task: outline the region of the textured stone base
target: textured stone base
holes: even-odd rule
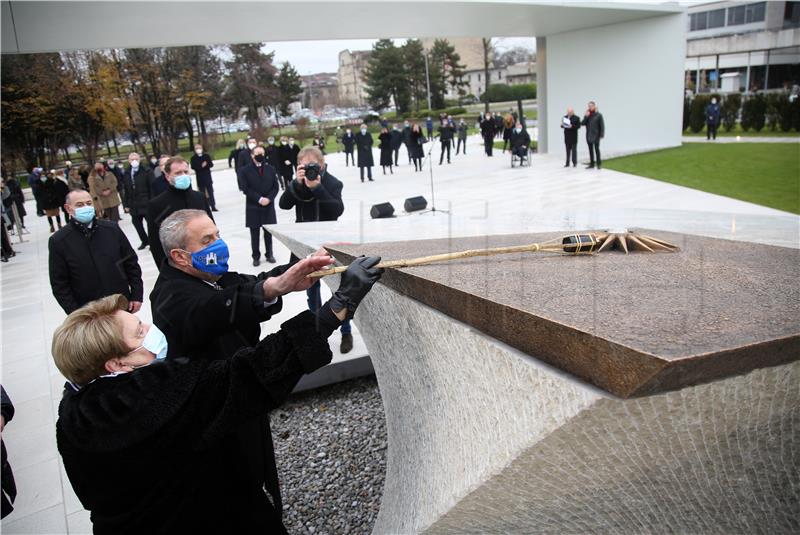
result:
[[[375,533],[447,532],[451,533],[524,532],[789,532],[798,529],[800,495],[798,465],[800,386],[800,362],[757,370],[746,375],[639,399],[623,400],[596,389],[379,284],[365,300],[355,318],[371,352],[385,407],[389,442],[386,485]]]

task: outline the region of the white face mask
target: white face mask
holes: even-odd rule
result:
[[[250,150],[251,150],[255,149],[256,145],[256,143],[248,143],[248,146]]]
[[[268,142],[269,145],[274,145],[274,139],[269,139]]]
[[[150,161],[152,165],[156,165],[158,161],[158,160],[154,158],[155,159],[151,159]]]
[[[139,160],[135,159],[133,160],[131,160],[130,165],[131,163],[131,167],[135,169],[139,167]]]
[[[281,144],[285,146],[286,144],[287,146],[287,142],[285,141],[281,141]]]
[[[290,139],[289,142],[290,145],[294,145],[294,139]]]
[[[359,131],[363,134],[366,134],[367,133],[367,129],[362,129]]]
[[[352,132],[349,128],[346,132],[349,136]]]
[[[194,151],[196,152],[195,153],[199,156],[203,154],[203,150],[202,149],[198,149]]]

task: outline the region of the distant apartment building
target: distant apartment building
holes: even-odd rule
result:
[[[339,53],[339,59],[337,76],[338,86],[338,94],[339,104],[343,106],[352,106],[361,107],[367,105],[366,81],[366,70],[371,52],[369,51],[356,51],[344,50]]]
[[[748,92],[783,88],[790,89],[800,83],[800,1],[743,2],[729,1],[720,1],[691,6],[688,11],[687,54],[685,65],[685,86],[687,90],[697,93],[716,91],[725,92]]]
[[[506,67],[492,68],[489,69],[490,84],[501,84],[514,85],[532,83],[536,81],[536,62],[525,62],[510,65]],[[485,73],[483,67],[478,69],[466,70],[462,79],[465,84],[463,88],[467,95],[472,95],[478,98],[485,90]],[[448,89],[447,98],[458,98],[457,92]]]
[[[301,77],[303,90],[301,98],[303,108],[309,108],[315,111],[319,111],[328,106],[339,106],[338,77],[338,73],[319,73]]]

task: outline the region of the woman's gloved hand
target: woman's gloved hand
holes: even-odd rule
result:
[[[342,273],[340,286],[329,301],[332,312],[338,312],[347,309],[347,319],[352,318],[355,311],[361,301],[380,278],[384,270],[375,267],[382,258],[375,256],[366,257],[362,256],[355,259],[346,270]]]

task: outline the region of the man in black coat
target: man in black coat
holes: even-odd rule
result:
[[[129,165],[125,170],[123,176],[124,187],[123,198],[123,204],[125,212],[131,215],[133,224],[140,239],[139,251],[148,246],[148,237],[144,227],[144,223],[147,216],[147,206],[153,196],[151,189],[153,178],[152,172],[146,165],[142,165],[138,153],[132,152],[128,156]]]
[[[350,162],[355,166],[354,153],[355,141],[355,137],[352,133],[352,129],[348,127],[345,133],[342,137],[342,143],[344,150],[346,161],[346,166],[349,166]]]
[[[577,115],[575,115],[572,107],[568,107],[566,115],[562,117],[561,127],[564,131],[564,138],[566,150],[566,162],[564,167],[569,167],[571,156],[573,167],[577,166],[577,153],[578,131],[581,125],[581,122]]]
[[[237,154],[237,160],[236,169],[238,186],[240,191],[242,190],[240,176],[240,171],[246,166],[252,164],[252,152],[258,144],[256,139],[248,136],[246,146]]]
[[[279,207],[286,210],[294,208],[296,215],[296,222],[336,221],[344,211],[344,206],[341,194],[344,184],[328,172],[323,153],[314,147],[306,147],[300,151],[297,177],[289,184],[279,200]],[[342,336],[340,350],[342,354],[349,352],[353,346],[352,330],[349,320],[345,320],[342,324],[341,329]],[[307,290],[309,309],[315,312],[321,306],[320,285],[318,281],[312,287]],[[315,176],[311,179],[311,172],[307,177],[305,168],[310,165],[315,165]]]
[[[278,148],[278,154],[280,167],[278,173],[281,189],[285,189],[286,185],[292,180],[294,172],[294,166],[293,161],[296,155],[286,136],[282,136],[280,140],[280,145]]]
[[[199,192],[205,196],[212,211],[217,211],[214,195],[212,174],[211,169],[214,164],[210,156],[204,152],[202,145],[198,144],[194,147],[195,154],[191,158],[190,162],[191,168],[195,171],[197,184]]]
[[[493,148],[494,137],[496,132],[495,127],[495,123],[490,112],[486,112],[484,119],[480,123],[481,136],[483,137],[486,155],[491,157]]]
[[[530,146],[531,139],[527,130],[523,128],[522,124],[518,121],[510,134],[510,145],[512,154],[520,158],[520,161],[524,161],[528,156],[528,150]]]
[[[149,201],[147,209],[148,236],[151,254],[158,269],[167,257],[159,240],[159,228],[164,219],[176,211],[183,209],[204,209],[213,220],[212,214],[204,195],[192,189],[188,162],[180,156],[175,156],[167,160],[164,165],[165,178],[169,185],[167,190]]]
[[[394,165],[398,166],[399,149],[403,144],[403,134],[400,129],[398,124],[395,124],[391,132],[391,145],[393,152],[393,157]]]
[[[115,222],[100,220],[95,217],[90,193],[82,190],[76,190],[68,193],[66,207],[71,217],[70,223],[51,236],[49,242],[49,274],[52,292],[62,309],[68,314],[93,300],[113,294],[122,294],[129,300],[131,312],[139,311],[143,298],[143,286],[142,275],[137,256],[124,233]]]
[[[582,123],[586,128],[586,138],[590,156],[590,163],[586,167],[587,169],[594,168],[596,163],[597,169],[601,169],[601,159],[599,145],[601,140],[604,136],[604,120],[602,114],[597,109],[594,101],[590,101]]]
[[[366,124],[362,124],[359,133],[355,135],[355,142],[358,153],[358,165],[360,172],[361,183],[364,183],[364,169],[366,168],[369,181],[373,181],[371,169],[374,164],[374,161],[372,152],[373,140],[372,136],[368,131]]]
[[[439,165],[442,165],[446,150],[447,156],[447,164],[451,163],[451,147],[454,136],[455,130],[453,126],[446,117],[441,122],[440,126],[438,128],[441,146],[441,152]]]
[[[277,223],[274,200],[279,190],[278,177],[274,168],[266,163],[265,147],[256,147],[253,152],[253,162],[240,170],[240,179],[243,192],[246,198],[246,226],[250,229],[252,258],[254,267],[260,265],[260,255],[259,234],[263,232],[266,260],[270,263],[276,263],[273,252],[272,236],[262,225]]]

